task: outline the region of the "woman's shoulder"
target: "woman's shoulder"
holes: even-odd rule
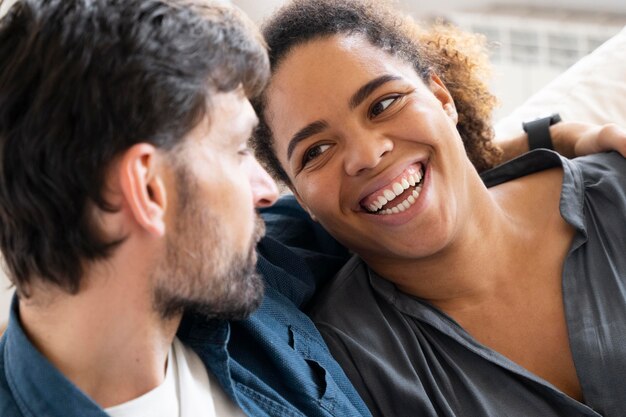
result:
[[[563,186],[575,189],[570,194],[572,198],[563,197],[561,201],[561,209],[587,238],[589,243],[611,253],[615,256],[622,256],[623,252],[626,247],[626,236],[624,232],[626,225],[626,159],[616,152],[611,152],[577,158],[566,163],[565,169],[571,171],[571,181]]]
[[[561,215],[578,230],[584,229],[585,219],[590,212],[589,208],[593,206],[593,211],[614,214],[622,220],[626,214],[626,159],[616,152],[601,153],[570,159],[565,158],[553,151],[539,149],[528,153],[480,174],[487,186],[494,189],[504,187],[509,183],[524,184],[529,185],[521,191],[521,199],[529,200],[539,207],[546,207],[546,198],[560,198],[560,207]],[[533,190],[529,195],[528,189]]]
[[[582,175],[586,186],[595,180],[609,179],[611,183],[602,185],[623,186],[626,182],[626,159],[616,152],[597,153],[572,159],[568,159],[553,151],[542,149],[538,149],[527,153],[481,173],[481,178],[489,188],[494,186],[525,176],[561,166],[565,171],[565,177]]]
[[[624,189],[626,186],[626,159],[616,152],[607,152],[579,157],[567,162],[580,171],[583,177],[585,187],[599,187],[611,189]]]
[[[564,159],[564,179],[563,183],[564,195],[561,202],[561,210],[568,208],[570,212],[576,211],[582,220],[593,214],[604,214],[605,220],[621,222],[621,231],[626,215],[626,159],[616,152],[608,152],[581,157],[570,160]],[[569,199],[566,193],[569,189],[571,190]]]
[[[487,187],[493,187],[516,179],[522,177],[557,167],[562,167],[566,159],[561,156],[556,152],[545,149],[538,149],[527,153],[481,173],[480,176]]]

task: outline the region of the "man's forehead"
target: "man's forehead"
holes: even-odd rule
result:
[[[253,129],[258,122],[258,119],[242,87],[231,91],[214,94],[210,102],[208,112],[192,132],[201,139],[204,138],[223,143],[237,141],[242,142],[242,135],[246,136],[244,140],[248,139]]]

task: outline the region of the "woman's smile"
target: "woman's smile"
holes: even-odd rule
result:
[[[365,209],[371,213],[385,215],[397,214],[403,212],[415,203],[422,189],[422,182],[424,173],[422,164],[415,164],[410,166],[406,169],[390,183],[361,200],[360,205]]]

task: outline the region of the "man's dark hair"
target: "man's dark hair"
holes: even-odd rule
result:
[[[384,0],[292,0],[276,12],[263,26],[262,31],[269,50],[271,70],[274,74],[283,61],[298,46],[320,39],[338,35],[361,35],[372,45],[412,65],[417,74],[427,83],[431,74],[435,73],[441,78],[453,97],[459,118],[457,128],[463,140],[468,156],[479,172],[491,167],[500,159],[501,151],[492,144],[491,114],[495,101],[488,89],[484,76],[488,69],[483,38],[463,32],[449,26],[440,24],[424,30],[405,15],[394,10],[389,2]],[[273,133],[268,123],[266,111],[266,99],[263,95],[252,102],[260,119],[254,135],[253,146],[260,161],[275,178],[290,186],[290,181],[275,153]]]
[[[212,93],[232,91],[242,85],[249,97],[258,94],[267,82],[269,67],[263,43],[250,22],[234,9],[220,6],[203,6],[201,2],[164,0],[20,0],[0,22],[0,246],[12,281],[21,296],[28,296],[28,285],[35,278],[55,284],[72,294],[78,291],[85,262],[106,258],[121,241],[103,241],[89,212],[94,205],[106,211],[118,210],[103,198],[105,174],[113,159],[136,143],[146,142],[169,151],[210,111]]]

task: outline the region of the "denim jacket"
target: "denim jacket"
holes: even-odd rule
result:
[[[286,197],[263,213],[267,226],[267,235],[260,243],[258,268],[266,280],[266,293],[261,307],[247,320],[236,322],[209,320],[185,313],[177,334],[181,341],[192,348],[219,381],[226,392],[251,416],[371,416],[341,369],[331,356],[322,338],[308,317],[302,312],[319,286],[343,265],[347,258],[347,252],[309,218],[292,197]],[[21,327],[18,316],[19,302],[14,299],[7,331],[0,341],[0,417],[77,417],[106,416],[105,412],[49,363],[28,340]]]

